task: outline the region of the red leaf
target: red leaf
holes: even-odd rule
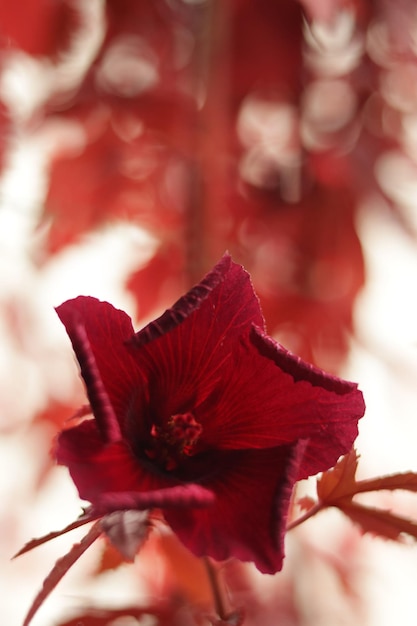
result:
[[[77,422],[73,421],[80,419],[91,413],[91,409],[87,404],[80,407],[81,401],[77,405],[69,404],[64,404],[53,399],[51,399],[46,407],[39,413],[35,415],[33,422],[50,425],[57,432],[70,422],[72,426]]]
[[[80,406],[84,399],[82,396],[77,404],[76,397],[73,397],[74,404],[64,404],[52,398],[48,398],[48,402],[40,412],[34,415],[31,426],[35,431],[41,424],[42,428],[46,427],[48,432],[51,432],[53,436],[64,427],[73,426],[80,421],[87,415],[91,413],[90,407],[86,405]],[[35,485],[36,489],[40,489],[51,472],[56,466],[53,456],[45,452],[42,456],[42,461]]]
[[[50,170],[51,178],[42,223],[49,225],[48,238],[48,251],[54,253],[78,240],[83,234],[115,219],[130,220],[155,229],[159,236],[177,229],[183,222],[183,207],[185,202],[186,176],[179,176],[175,168],[184,164],[181,155],[160,138],[145,132],[130,141],[122,139],[110,126],[111,118],[104,118],[81,154],[74,155],[62,152],[53,160]],[[83,125],[88,131],[88,120],[83,119]],[[172,186],[172,174],[174,170],[176,183]],[[69,197],[68,188],[72,191]]]
[[[355,477],[359,458],[353,449],[349,454],[344,456],[337,464],[334,468],[324,473],[317,483],[317,492],[320,500],[328,505],[339,499],[345,499],[359,493],[383,490],[405,490],[413,492],[417,492],[417,473],[411,472],[392,474],[365,480],[357,481]]]
[[[66,49],[75,33],[80,22],[79,10],[76,3],[65,0],[56,0],[52,2],[48,0],[23,0],[18,3],[0,3],[0,38],[3,44],[7,41],[7,47],[17,47],[32,55],[53,55]]]
[[[283,206],[281,211],[272,212],[264,201],[258,207],[259,215],[252,219],[253,227],[271,252],[263,258],[257,254],[254,258],[255,270],[251,271],[269,329],[273,328],[276,335],[295,337],[293,345],[285,344],[303,358],[333,372],[338,371],[349,349],[349,337],[352,332],[352,310],[355,299],[364,282],[363,255],[355,224],[356,198],[348,187],[333,188],[322,185],[316,185],[303,199],[289,210]]]
[[[352,521],[360,526],[363,532],[369,532],[386,539],[400,541],[404,534],[417,539],[417,522],[403,518],[390,511],[369,507],[352,500],[356,494],[381,490],[405,490],[417,493],[417,473],[410,472],[390,475],[358,481],[355,477],[359,458],[353,449],[350,453],[341,458],[335,467],[325,472],[317,482],[317,492],[319,500],[314,506],[308,508],[305,514],[290,524],[288,528],[293,528],[323,509],[332,506],[337,508],[341,511]],[[298,504],[304,505],[303,499]]]
[[[96,522],[82,539],[79,543],[74,544],[70,551],[63,557],[58,560],[51,571],[46,578],[40,591],[34,600],[28,612],[24,621],[23,626],[28,626],[36,613],[41,606],[69,569],[103,532],[99,522]]]
[[[304,511],[308,511],[312,509],[316,504],[315,500],[312,498],[308,496],[304,496],[304,497],[297,499],[297,504],[300,508],[300,509]]]
[[[407,472],[405,473],[393,474],[366,480],[358,481],[355,486],[356,490],[355,493],[358,493],[379,490],[405,490],[413,492],[417,492],[417,473],[411,472]]]
[[[202,559],[195,556],[187,549],[183,545],[175,534],[171,532],[155,532],[150,535],[149,540],[141,554],[142,570],[147,572],[147,578],[158,597],[181,597],[190,606],[212,606],[212,589],[208,580],[206,567]],[[156,558],[158,562],[158,571],[152,566]]]
[[[44,536],[40,538],[36,538],[31,540],[26,544],[15,554],[13,558],[16,558],[41,545],[72,530],[92,521],[97,518],[87,513],[81,516],[75,521],[71,523],[63,529],[58,531],[53,531]]]
[[[157,308],[165,309],[168,301],[177,299],[184,287],[182,278],[184,273],[185,262],[183,248],[176,242],[165,242],[146,265],[130,275],[126,283],[126,287],[133,295],[137,303],[139,317],[146,318]]]
[[[94,571],[94,575],[98,575],[107,571],[116,569],[125,563],[125,559],[121,554],[111,543],[107,542],[103,542],[101,547],[101,551],[102,549],[100,560],[97,567]]]
[[[302,76],[301,67],[302,12],[300,6],[290,0],[275,2],[268,0],[259,0],[255,2],[242,2],[232,3],[229,19],[233,25],[233,32],[231,56],[232,81],[236,100],[246,96],[253,88],[278,90],[283,88],[292,95],[298,93]],[[282,59],[279,64],[276,59]]]
[[[328,505],[339,498],[343,498],[355,494],[355,478],[358,462],[358,457],[356,451],[352,450],[351,452],[341,458],[335,467],[323,473],[322,477],[317,482],[317,493],[320,501]]]
[[[350,500],[345,503],[341,502],[338,504],[338,508],[355,523],[359,525],[364,532],[368,532],[379,536],[380,537],[397,541],[401,541],[403,533],[417,539],[417,523],[399,516],[389,511],[365,506],[354,502]]]

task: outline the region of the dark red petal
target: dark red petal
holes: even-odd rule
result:
[[[248,274],[242,267],[232,262],[229,255],[225,255],[203,281],[189,292],[159,318],[139,332],[132,343],[132,352],[145,378],[149,381],[150,395],[155,414],[169,415],[187,408],[191,410],[201,403],[221,384],[224,372],[233,367],[232,354],[240,336],[249,330],[253,323],[263,326],[262,314]]]
[[[91,513],[95,515],[101,515],[116,511],[137,509],[142,510],[157,508],[165,509],[174,507],[178,508],[189,507],[204,507],[212,505],[216,497],[212,491],[197,484],[190,483],[183,485],[173,485],[167,488],[144,492],[133,491],[129,491],[118,493],[113,492],[109,493],[104,493],[97,497]]]
[[[298,356],[292,353],[270,337],[258,327],[252,326],[251,338],[252,342],[263,356],[273,360],[283,371],[291,375],[295,382],[304,381],[310,382],[313,386],[317,386],[340,395],[346,395],[353,391],[357,388],[357,384],[350,382],[327,373],[315,366],[304,361]]]
[[[96,420],[97,426],[103,441],[108,442],[113,442],[121,440],[121,433],[120,426],[103,384],[94,356],[92,352],[84,325],[77,320],[78,316],[75,311],[72,321],[72,328],[71,341],[79,362],[81,371],[81,375],[85,383],[88,397],[92,411]]]
[[[148,325],[136,334],[134,343],[137,347],[142,346],[162,336],[186,321],[194,313],[198,311],[199,332],[204,331],[204,336],[209,329],[211,334],[215,334],[217,339],[238,337],[246,327],[253,323],[263,328],[264,322],[258,299],[252,286],[249,274],[239,265],[233,262],[230,256],[227,252],[200,283],[195,286],[160,317]],[[193,337],[201,344],[202,340],[197,336]]]
[[[134,334],[131,320],[127,314],[115,308],[111,305],[91,297],[81,296],[75,299],[65,302],[56,309],[59,316],[64,325],[73,344],[75,353],[81,365],[86,356],[80,351],[79,330],[80,326],[84,328],[89,342],[89,348],[93,355],[105,390],[115,413],[122,425],[127,413],[132,410],[135,389],[141,386],[141,380],[139,371],[125,344]],[[85,381],[88,389],[91,381]]]
[[[309,441],[300,471],[299,479],[305,478],[333,466],[341,455],[350,451],[358,434],[358,420],[365,414],[365,404],[363,396],[356,383],[337,378],[307,363],[291,353],[265,334],[262,330],[254,327],[251,336],[252,341],[262,355],[274,363],[280,370],[290,374],[293,383],[291,392],[296,393],[292,417],[286,424],[280,417],[279,422],[281,428],[285,430],[287,436],[308,437]],[[274,396],[273,387],[266,385],[264,399],[273,402]]]
[[[66,465],[82,499],[89,501],[94,505],[105,493],[112,492],[116,493],[156,491],[178,485],[178,481],[146,470],[133,455],[126,442],[120,442],[105,444],[102,440],[94,420],[88,420],[68,430],[62,432],[57,439],[55,452],[58,463]]]
[[[224,560],[231,557],[244,561],[253,561],[259,570],[265,573],[275,573],[281,569],[284,556],[284,539],[289,505],[293,487],[299,472],[299,464],[303,455],[305,441],[295,445],[263,450],[230,451],[224,454],[221,470],[208,485],[216,495],[216,499],[212,506],[204,509],[167,509],[164,513],[167,521],[184,544],[197,556],[210,556],[217,560]]]
[[[300,469],[300,478],[325,470],[336,462],[340,455],[349,451],[357,434],[357,422],[364,412],[363,396],[355,384],[332,377],[319,370],[312,368],[283,349],[271,339],[254,330],[254,336],[243,338],[236,347],[231,366],[224,371],[221,386],[218,394],[212,394],[194,415],[202,425],[203,431],[197,446],[199,452],[205,448],[236,449],[266,448],[291,443],[303,438],[310,439],[304,461]]]

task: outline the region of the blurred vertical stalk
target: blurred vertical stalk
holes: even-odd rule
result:
[[[221,227],[224,210],[220,191],[224,186],[224,178],[227,174],[224,167],[225,159],[229,149],[228,143],[230,135],[229,122],[229,60],[230,8],[229,3],[222,0],[208,0],[198,8],[201,12],[196,27],[196,47],[193,79],[198,106],[197,122],[192,137],[194,159],[190,164],[189,200],[187,209],[186,246],[186,265],[187,279],[190,285],[198,282],[207,270],[224,252],[224,239],[221,235]]]
[[[213,601],[216,612],[221,621],[225,621],[228,615],[226,611],[223,597],[219,582],[218,573],[215,566],[214,566],[209,557],[203,557],[203,561],[205,566],[213,597]]]

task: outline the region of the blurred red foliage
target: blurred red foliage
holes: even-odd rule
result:
[[[57,0],[53,2],[49,0],[24,0],[18,3],[2,3],[0,9],[0,47],[4,50],[12,48],[18,48],[31,55],[44,56],[54,56],[67,50],[76,30],[80,25],[81,17],[79,8],[74,0]]]
[[[35,258],[51,259],[89,234],[123,221],[145,230],[158,242],[148,261],[125,277],[125,286],[136,301],[138,317],[150,319],[192,285],[228,250],[250,272],[265,315],[268,332],[306,360],[337,373],[345,362],[355,329],[354,306],[367,275],[357,226],[362,212],[369,210],[368,199],[377,196],[412,238],[417,230],[398,190],[398,181],[415,181],[417,154],[415,143],[417,100],[414,0],[229,0],[113,0],[85,3],[74,0],[25,0],[0,6],[0,172],[6,171],[20,138],[43,132],[53,125],[68,132],[59,134],[50,156],[44,206],[38,221]],[[26,117],[18,114],[6,80],[11,63],[24,57],[50,70],[52,78]],[[54,403],[35,418],[33,423],[59,428],[73,408]],[[68,623],[107,624],[123,615],[143,616],[142,608],[134,613],[89,611]],[[160,624],[186,624],[181,604],[159,609]],[[284,598],[278,608],[291,624],[303,624],[294,606]],[[52,464],[48,461],[41,467],[38,486],[42,486]],[[291,600],[295,581],[282,584]],[[28,352],[27,341],[18,346],[22,353]],[[33,95],[22,91],[25,102]]]
[[[156,236],[161,245],[154,259],[126,282],[137,298],[141,316],[167,305],[170,294],[194,283],[227,248],[252,272],[271,332],[284,337],[303,357],[336,371],[344,359],[352,330],[352,305],[365,277],[361,249],[355,230],[355,213],[364,190],[355,182],[360,176],[354,161],[358,135],[357,125],[358,105],[341,113],[328,107],[328,119],[318,119],[310,93],[313,86],[328,78],[306,64],[306,25],[301,6],[294,1],[274,2],[193,3],[156,1],[140,2],[106,2],[104,39],[78,85],[69,93],[52,93],[44,111],[46,118],[77,122],[85,136],[76,149],[61,144],[52,164],[44,218],[49,226],[47,248],[51,254],[103,224],[125,219],[140,225]],[[350,67],[348,95],[357,87],[362,52],[360,48]],[[346,36],[346,48],[357,35],[354,30]],[[315,98],[328,97],[315,87]],[[340,79],[342,95],[346,79],[344,74]],[[313,21],[317,7],[310,2]],[[163,289],[163,283],[171,282],[171,289]],[[346,122],[339,121],[340,115],[346,115]],[[332,11],[339,16],[339,4]]]

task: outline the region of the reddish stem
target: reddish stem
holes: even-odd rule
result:
[[[226,620],[228,615],[225,609],[223,598],[219,583],[218,575],[215,567],[207,556],[203,558],[212,592],[214,601],[215,609],[217,614],[221,620]]]
[[[303,523],[307,520],[315,515],[320,511],[321,511],[323,507],[322,503],[319,501],[314,505],[305,513],[295,520],[291,522],[287,525],[286,532],[292,530]]]

